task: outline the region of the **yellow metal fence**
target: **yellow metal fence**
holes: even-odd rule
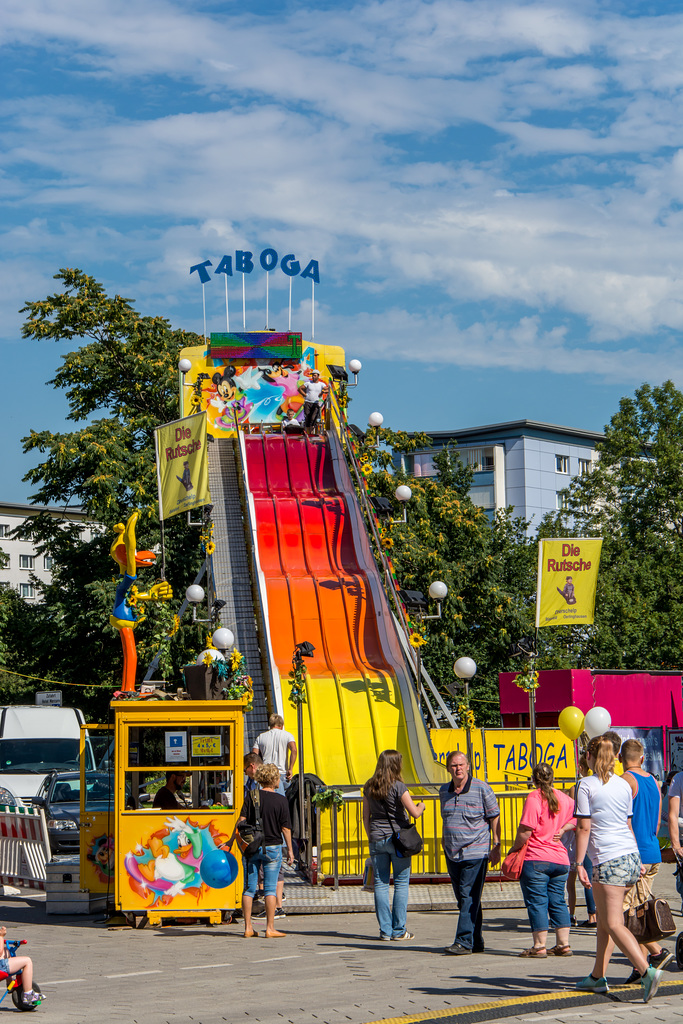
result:
[[[341,881],[361,878],[369,852],[367,837],[363,826],[361,793],[357,790],[345,791],[342,806],[321,812],[316,810],[316,822],[319,884],[326,882],[336,885]],[[415,879],[447,878],[447,868],[441,840],[442,835],[438,787],[421,786],[419,796],[412,794],[426,803],[426,810],[416,824],[423,838],[423,851],[412,859],[411,876]],[[527,792],[496,792],[500,810],[502,855],[504,856],[515,837]]]

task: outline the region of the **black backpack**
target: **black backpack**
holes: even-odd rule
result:
[[[252,857],[262,848],[265,855],[265,836],[260,815],[260,790],[254,789],[251,794],[255,820],[253,824],[246,818],[237,825],[235,838],[238,846],[244,857],[248,859]]]

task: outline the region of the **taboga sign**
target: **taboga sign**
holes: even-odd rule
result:
[[[279,267],[285,275],[291,278],[298,276],[304,279],[310,279],[316,284],[320,284],[319,262],[311,258],[303,269],[301,263],[292,252],[280,257],[274,248],[264,248],[258,258],[258,262],[262,269],[268,273]],[[232,255],[223,255],[212,273],[216,275],[221,274],[231,277],[234,273],[249,274],[253,272],[256,266],[254,252],[245,250],[236,250],[234,256],[234,264]],[[202,284],[210,283],[211,275],[207,267],[213,267],[212,261],[207,259],[190,267],[190,275],[196,271]]]

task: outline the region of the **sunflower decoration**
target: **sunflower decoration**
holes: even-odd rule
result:
[[[539,673],[533,669],[533,664],[530,663],[523,672],[518,673],[515,677],[514,681],[516,686],[528,693],[533,693],[539,686]]]
[[[420,632],[412,632],[409,637],[409,643],[414,649],[418,649],[426,645],[427,643],[426,637]]]

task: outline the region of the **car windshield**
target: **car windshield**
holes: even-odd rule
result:
[[[79,740],[75,738],[39,738],[34,739],[0,739],[0,772],[17,774],[30,773],[43,774],[52,770],[68,769],[79,765]]]
[[[111,801],[113,803],[112,777],[105,773],[95,772],[87,772],[86,777],[86,806],[91,809],[97,805],[101,804],[105,806]],[[49,799],[50,804],[73,802],[78,802],[80,798],[80,777],[75,775],[66,777],[58,777],[54,779]]]

